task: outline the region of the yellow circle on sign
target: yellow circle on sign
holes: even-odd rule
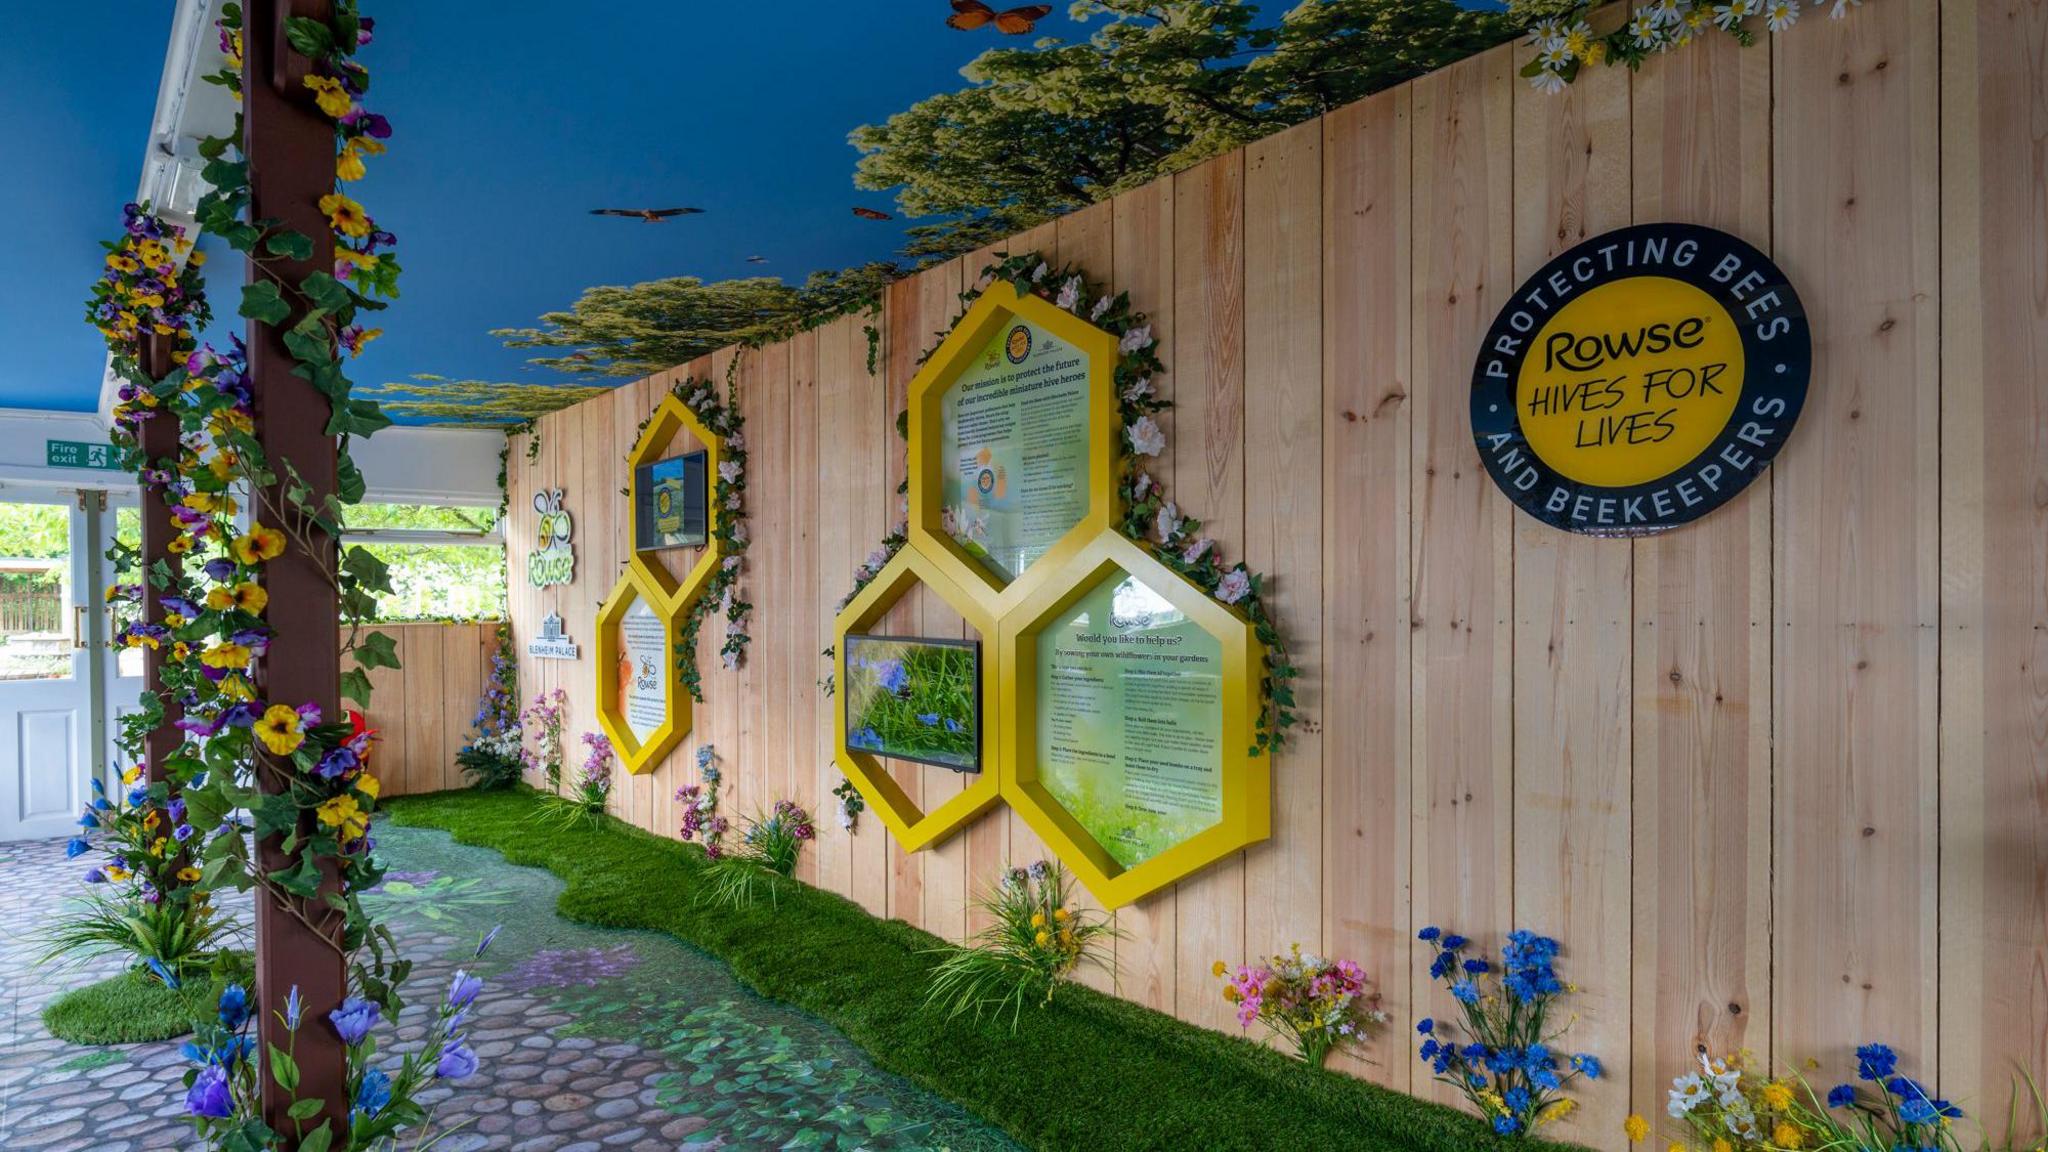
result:
[[[1530,342],[1514,392],[1519,425],[1533,452],[1561,477],[1585,485],[1618,489],[1646,483],[1676,472],[1714,442],[1734,414],[1745,373],[1743,346],[1735,320],[1712,296],[1688,283],[1662,276],[1637,276],[1591,288],[1556,312]]]

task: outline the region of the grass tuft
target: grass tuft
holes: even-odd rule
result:
[[[1277,1052],[1076,986],[1046,1008],[1025,1011],[1013,1034],[1009,1021],[952,1015],[925,1000],[941,940],[898,921],[881,921],[842,897],[797,883],[777,903],[726,910],[696,899],[707,862],[700,847],[655,836],[607,817],[601,825],[547,826],[529,819],[538,795],[525,787],[509,792],[448,792],[394,799],[381,807],[400,825],[445,829],[463,843],[496,849],[514,864],[546,868],[565,880],[559,914],[582,923],[663,931],[724,960],[753,990],[822,1017],[866,1050],[877,1064],[952,1100],[1038,1150],[1343,1148],[1349,1152],[1538,1152],[1566,1147],[1539,1141],[1502,1141],[1475,1118],[1346,1076],[1311,1068]],[[1380,1060],[1407,1060],[1406,1046],[1389,1037],[1374,1054]]]
[[[249,959],[239,952],[217,963],[221,975],[196,974],[175,991],[145,971],[133,970],[70,991],[51,1002],[43,1011],[43,1025],[53,1036],[77,1045],[107,1045],[162,1041],[192,1033],[196,1021],[214,1016],[223,985],[248,978]]]

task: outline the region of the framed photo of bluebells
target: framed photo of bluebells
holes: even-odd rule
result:
[[[966,772],[980,772],[981,678],[979,641],[912,637],[848,635],[841,686],[845,703],[846,742],[849,749]]]

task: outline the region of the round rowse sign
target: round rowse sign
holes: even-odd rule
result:
[[[1691,522],[1729,500],[1763,470],[1788,437],[1803,405],[1811,366],[1811,338],[1802,305],[1783,273],[1755,248],[1727,233],[1690,225],[1650,223],[1600,235],[1559,256],[1523,284],[1492,324],[1474,371],[1471,410],[1475,440],[1489,473],[1517,506],[1554,527],[1594,535],[1645,535]]]

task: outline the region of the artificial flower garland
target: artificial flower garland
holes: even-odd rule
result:
[[[1586,17],[1599,5],[1590,2],[1574,6],[1567,12],[1538,21],[1528,31],[1528,44],[1539,53],[1520,72],[1539,91],[1555,94],[1570,86],[1585,65],[1622,64],[1638,70],[1649,57],[1676,50],[1715,30],[1728,35],[1746,47],[1756,42],[1755,22],[1760,20],[1771,33],[1786,32],[1798,22],[1803,7],[1800,0],[1657,0],[1635,8],[1626,24],[1604,36],[1596,35]],[[1863,0],[1804,0],[1806,9],[1829,8],[1831,18],[1840,19]]]
[[[729,670],[741,667],[752,638],[747,630],[753,605],[744,598],[740,580],[750,536],[746,520],[745,495],[747,481],[744,419],[737,399],[736,359],[728,372],[724,397],[711,382],[688,377],[672,386],[671,394],[685,405],[705,429],[720,440],[719,465],[711,496],[719,514],[714,519],[713,535],[721,547],[723,559],[709,577],[702,592],[688,608],[674,655],[679,679],[694,701],[703,702],[702,678],[695,650],[704,620],[715,607],[726,619],[726,632],[720,651],[722,665]],[[638,426],[643,433],[652,415]]]
[[[1252,754],[1260,754],[1284,746],[1286,732],[1299,722],[1292,685],[1300,671],[1292,664],[1264,597],[1265,578],[1241,562],[1225,566],[1217,543],[1200,533],[1201,521],[1185,516],[1166,493],[1164,484],[1146,470],[1145,460],[1156,458],[1166,449],[1165,433],[1153,417],[1172,406],[1155,392],[1151,378],[1164,370],[1146,315],[1132,311],[1128,293],[1110,294],[1091,284],[1075,264],[1055,269],[1039,253],[1003,254],[983,270],[980,282],[1007,282],[1021,294],[1032,294],[1118,337],[1118,354],[1113,377],[1122,429],[1117,467],[1121,533],[1149,550],[1160,562],[1247,618],[1264,650],[1260,707]],[[838,604],[842,610],[879,574],[907,542],[907,526],[899,522],[854,571],[854,587]],[[945,329],[951,332],[984,289],[976,288],[961,294],[962,311]],[[898,415],[898,435],[907,440],[907,412]],[[830,676],[820,685],[828,696],[835,689]],[[921,366],[936,350],[936,345],[918,358]]]

